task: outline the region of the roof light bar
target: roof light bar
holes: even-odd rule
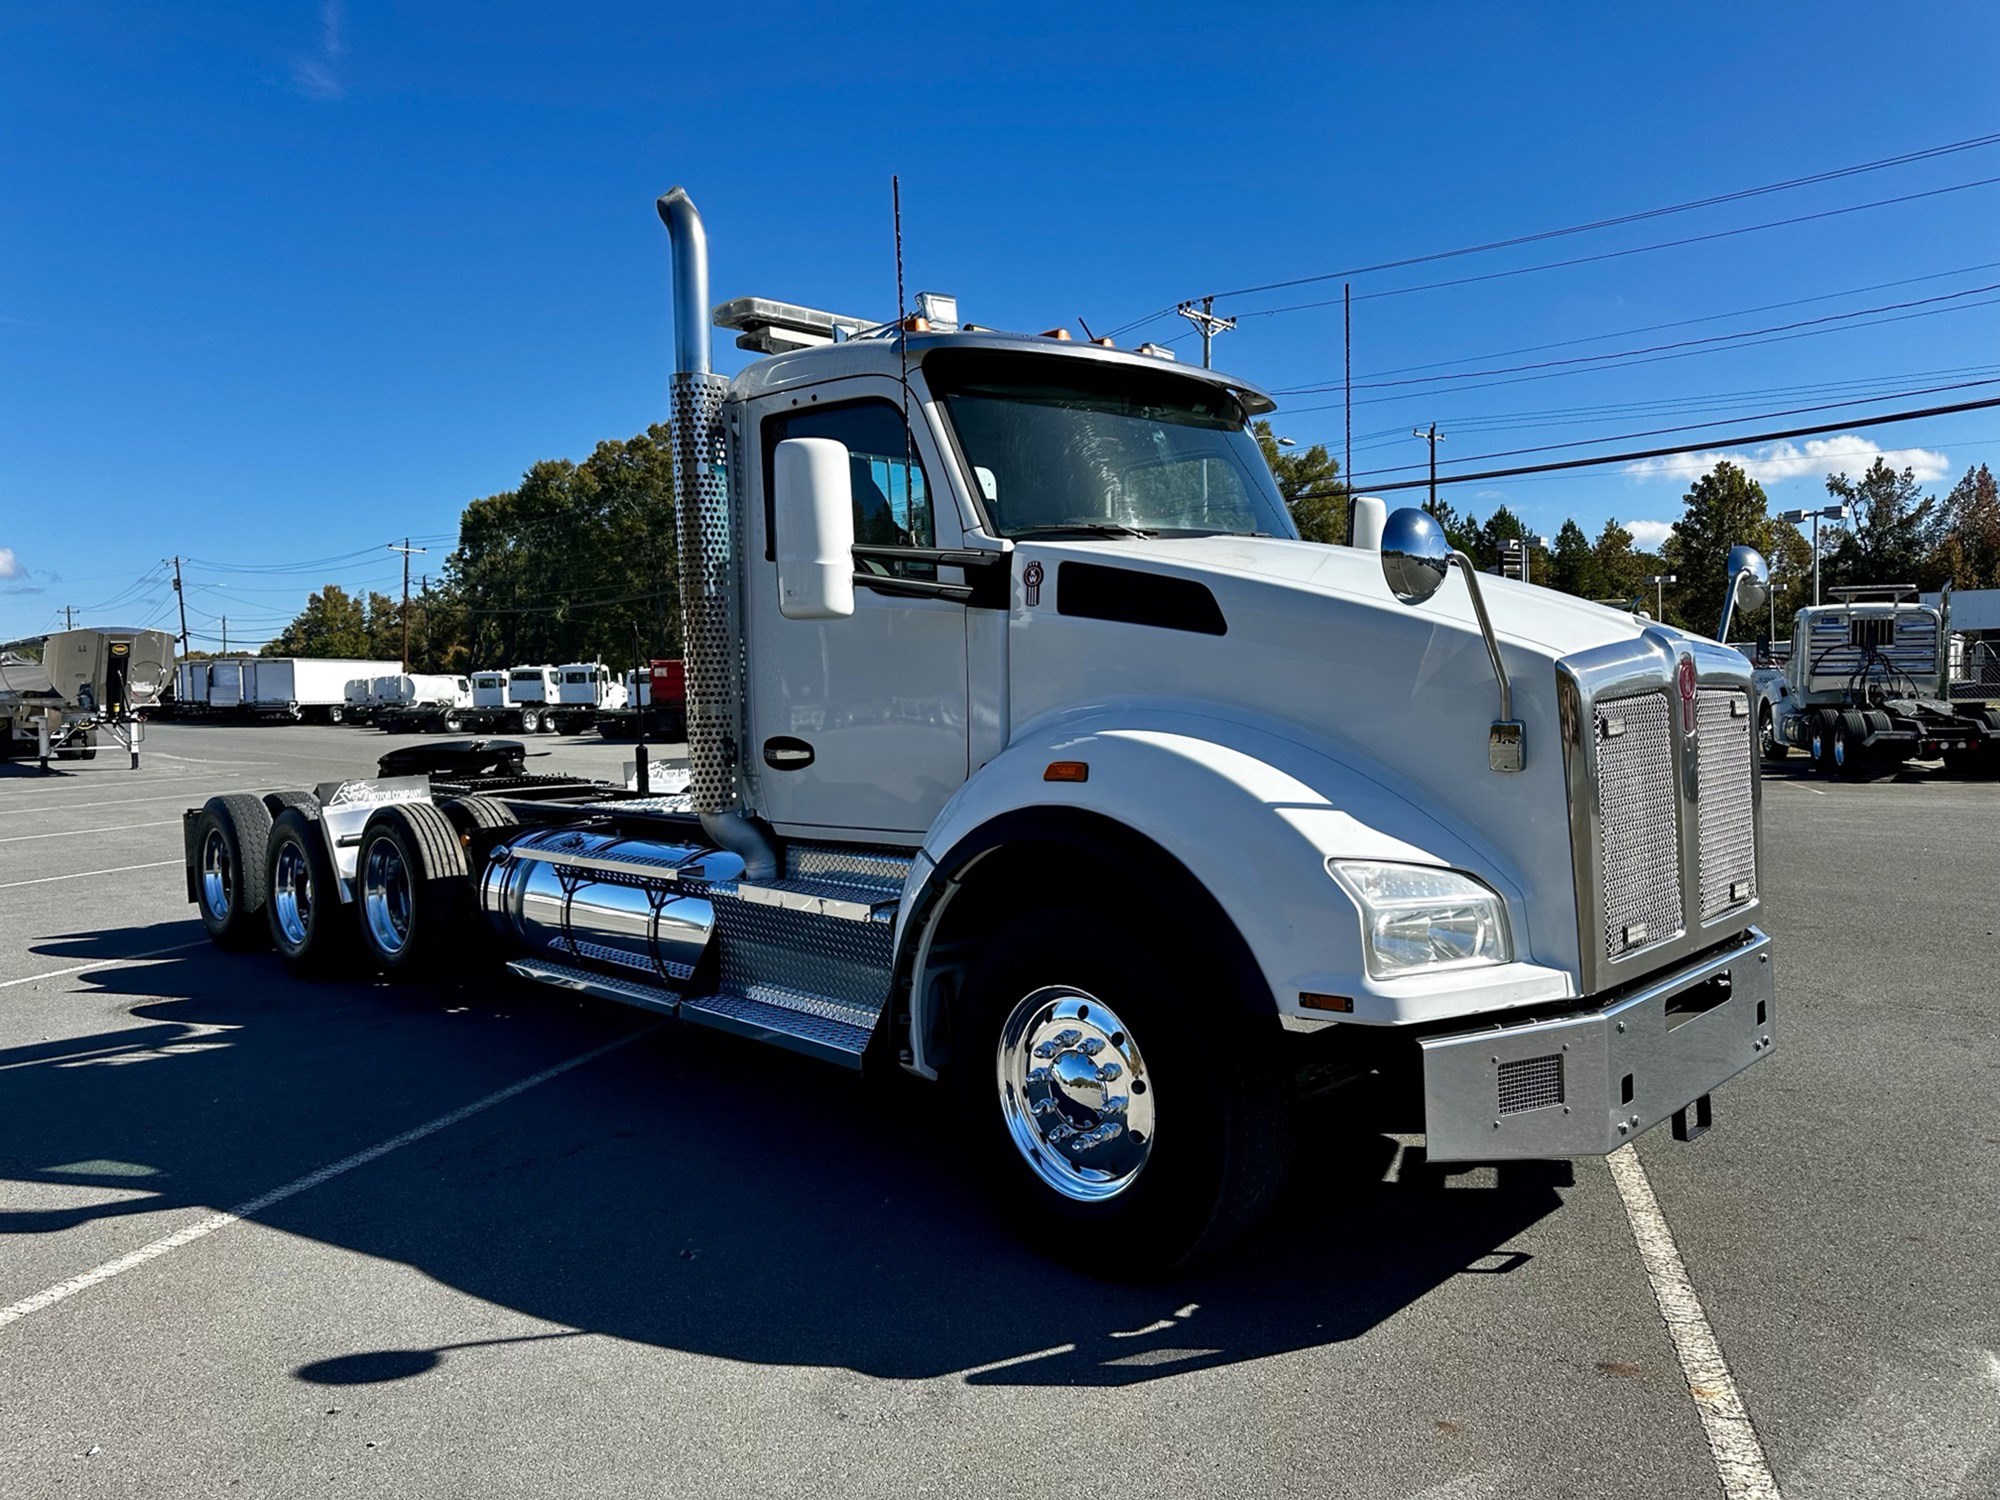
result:
[[[843,342],[877,326],[873,321],[757,297],[741,297],[722,303],[714,309],[713,322],[717,327],[738,331],[737,347],[769,355]]]

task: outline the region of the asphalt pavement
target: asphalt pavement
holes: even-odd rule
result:
[[[424,986],[292,979],[273,956],[211,949],[184,895],[179,812],[219,791],[280,789],[363,772],[397,740],[355,728],[154,726],[135,772],[107,754],[49,775],[0,766],[0,1496],[320,1495],[1313,1495],[1467,1500],[1559,1496],[1676,1500],[1727,1493],[1692,1390],[1612,1174],[1602,1160],[1435,1173],[1354,1100],[1313,1111],[1294,1188],[1272,1221],[1230,1256],[1168,1285],[1116,1286],[1061,1269],[1015,1239],[968,1177],[941,1099],[614,1006],[492,978]],[[1767,925],[1777,942],[1777,1055],[1717,1094],[1716,1129],[1692,1146],[1649,1132],[1636,1153],[1776,1485],[1790,1500],[2000,1495],[2000,1109],[1995,963],[2000,922],[2000,787],[1920,773],[1863,785],[1820,782],[1798,760],[1765,780]],[[621,776],[630,746],[539,737],[545,767]]]

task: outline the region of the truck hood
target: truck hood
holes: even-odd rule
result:
[[[1171,706],[1263,728],[1318,752],[1327,768],[1322,794],[1338,805],[1357,776],[1391,791],[1451,838],[1436,842],[1440,858],[1465,865],[1510,896],[1538,960],[1577,972],[1578,956],[1567,776],[1561,735],[1557,663],[1578,653],[1624,646],[1665,684],[1678,653],[1722,654],[1684,633],[1531,585],[1484,575],[1479,580],[1512,684],[1512,716],[1524,725],[1525,765],[1520,772],[1494,772],[1488,762],[1489,727],[1499,716],[1499,690],[1463,577],[1454,573],[1424,605],[1404,606],[1388,591],[1375,552],[1259,537],[1022,542],[1014,559],[1015,589],[1010,621],[1008,724],[1015,735],[1069,716],[1114,719],[1123,710]]]
[[[1037,546],[1037,554],[1084,557],[1110,565],[1192,576],[1207,574],[1258,581],[1312,595],[1346,600],[1360,606],[1432,614],[1478,628],[1465,584],[1456,574],[1423,606],[1402,606],[1390,593],[1382,575],[1379,554],[1355,548],[1264,537],[1193,537],[1146,539],[1110,539]],[[1480,584],[1495,630],[1503,639],[1557,656],[1637,638],[1654,622],[1533,584],[1482,573]]]

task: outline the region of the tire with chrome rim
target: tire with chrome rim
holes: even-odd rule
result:
[[[318,807],[296,805],[283,808],[271,825],[266,863],[268,897],[264,906],[271,942],[288,964],[299,972],[322,973],[352,955],[352,919],[339,897],[336,874],[320,824]]]
[[[260,945],[269,937],[264,919],[266,854],[272,814],[262,799],[248,793],[209,798],[197,816],[190,844],[193,892],[204,928],[217,945],[239,948]]]
[[[1209,972],[1197,934],[1183,933],[1171,967],[1134,924],[1078,908],[1050,908],[1024,914],[987,941],[968,979],[954,1029],[953,1076],[963,1119],[1009,1218],[1037,1250],[1111,1279],[1158,1275],[1219,1250],[1253,1224],[1276,1198],[1289,1166],[1292,1096],[1275,1017],[1257,1014],[1222,974]]]
[[[1759,734],[1759,749],[1766,762],[1781,762],[1788,758],[1790,751],[1785,742],[1778,738],[1773,711],[1767,704],[1761,711]]]
[[[520,732],[527,734],[534,734],[539,732],[541,727],[541,717],[538,711],[533,709],[523,709],[520,714],[521,725]]]
[[[473,895],[466,854],[458,830],[442,810],[426,802],[387,805],[373,814],[364,829],[358,853],[355,899],[363,948],[374,963],[391,972],[410,973],[437,967],[467,936],[471,926]]]

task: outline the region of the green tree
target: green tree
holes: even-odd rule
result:
[[[1282,448],[1268,420],[1255,421],[1251,429],[1303,540],[1340,544],[1347,540],[1348,490],[1339,476],[1339,464],[1320,443],[1301,451]]]
[[[1547,578],[1549,586],[1569,594],[1588,599],[1598,598],[1604,594],[1594,552],[1587,536],[1574,519],[1566,519],[1558,532],[1549,563]]]
[[[1642,581],[1647,570],[1640,556],[1635,553],[1633,535],[1613,518],[1608,518],[1593,547],[1593,561],[1596,581],[1601,593],[1595,597],[1629,603],[1649,593]]]
[[[1850,480],[1844,472],[1827,476],[1827,492],[1850,508],[1851,524],[1841,530],[1821,568],[1826,582],[1859,584],[1914,582],[1925,553],[1931,550],[1930,519],[1936,500],[1921,493],[1912,468],[1897,473],[1879,455],[1859,480]]]
[[[309,596],[305,609],[263,648],[262,654],[271,657],[340,657],[357,658],[369,656],[367,626],[363,605],[337,584],[330,584]]]
[[[1714,630],[1722,608],[1727,580],[1727,557],[1731,547],[1743,543],[1767,552],[1771,544],[1767,497],[1761,485],[1738,466],[1725,459],[1691,485],[1684,497],[1684,509],[1662,551],[1666,566],[1679,579],[1667,597],[1668,621],[1705,634]]]

